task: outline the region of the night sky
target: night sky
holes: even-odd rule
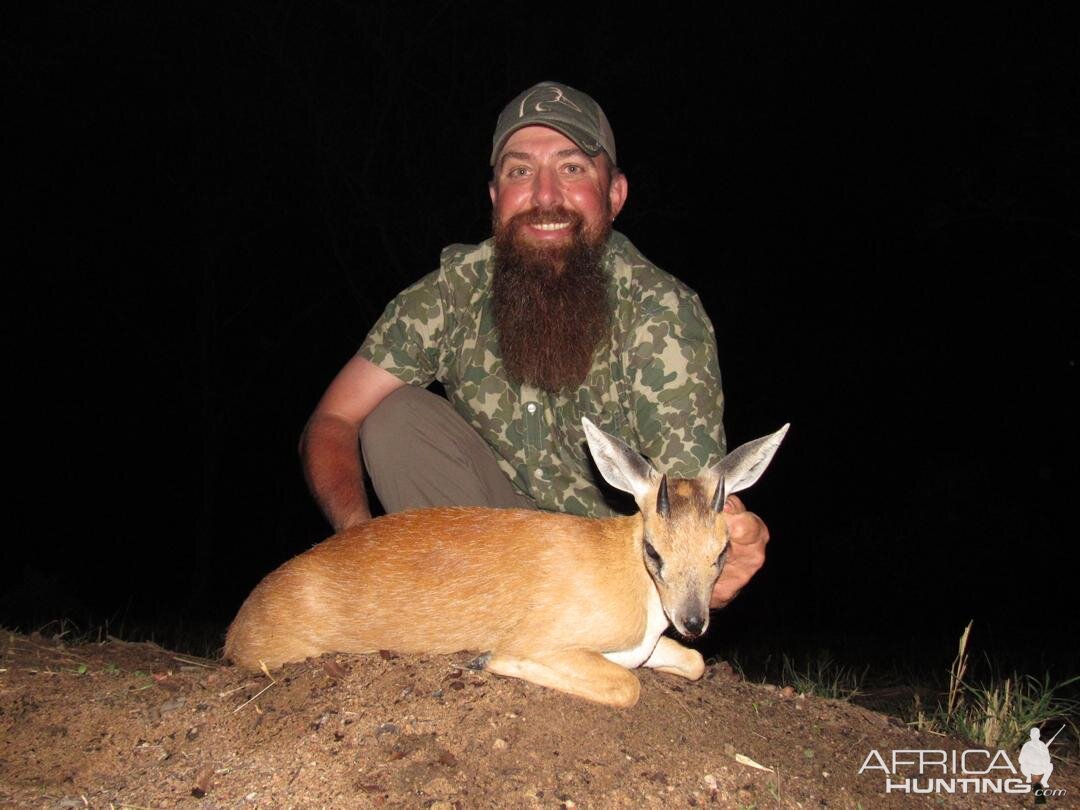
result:
[[[6,217],[13,225],[5,244],[9,509],[0,595],[0,625],[28,630],[59,617],[170,640],[201,627],[219,633],[261,576],[330,533],[304,486],[296,450],[300,431],[323,390],[394,294],[435,267],[441,247],[489,235],[488,160],[493,124],[504,103],[537,80],[558,79],[594,95],[610,117],[631,194],[617,225],[651,260],[697,289],[716,327],[727,405],[725,420],[730,447],[793,423],[768,473],[745,497],[772,529],[767,566],[710,632],[713,643],[872,649],[887,659],[919,655],[946,667],[965,622],[974,618],[976,652],[1075,662],[1075,572],[1077,461],[1077,276],[1080,265],[1080,103],[1076,26],[1050,12],[867,10],[866,5],[774,11],[719,5],[707,15],[656,10],[631,17],[614,5],[294,3],[134,4],[41,3],[2,25]]]

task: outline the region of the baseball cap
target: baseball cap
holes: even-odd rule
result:
[[[606,152],[612,163],[616,163],[614,136],[606,116],[598,104],[587,94],[563,84],[547,81],[537,84],[522,93],[505,107],[499,117],[493,138],[493,147],[490,163],[493,167],[501,150],[512,133],[526,126],[545,126],[559,131],[589,155],[594,156],[602,151]]]

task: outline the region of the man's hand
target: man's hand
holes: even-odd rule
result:
[[[740,498],[731,494],[725,503],[724,512],[729,531],[730,548],[726,564],[714,588],[710,603],[710,608],[722,608],[732,601],[742,588],[761,567],[765,559],[765,547],[769,540],[769,532],[763,521],[755,514],[747,511]]]

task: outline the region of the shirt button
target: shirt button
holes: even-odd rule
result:
[[[537,409],[537,404],[533,402],[526,403],[526,409],[529,414],[535,414]]]

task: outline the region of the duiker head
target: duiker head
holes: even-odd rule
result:
[[[643,555],[645,564],[655,583],[667,617],[682,635],[693,638],[705,633],[709,619],[709,603],[713,588],[725,564],[729,543],[728,527],[722,512],[726,497],[755,483],[770,463],[788,429],[787,423],[775,433],[740,446],[703,475],[693,479],[671,479],[655,470],[642,456],[624,443],[600,430],[584,417],[582,422],[593,459],[604,478],[613,486],[634,496],[644,521]]]

